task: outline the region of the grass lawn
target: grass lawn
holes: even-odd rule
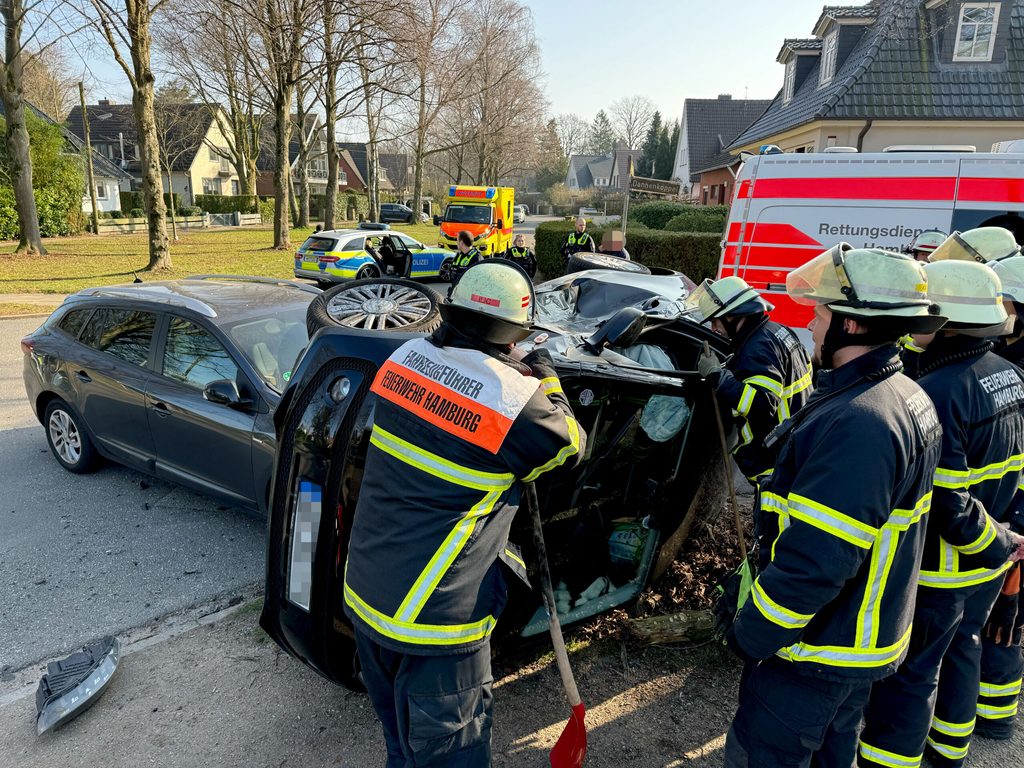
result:
[[[53,311],[57,306],[59,302],[55,299],[52,304],[34,304],[11,302],[0,302],[0,317],[8,317],[22,315],[47,314]]]
[[[263,227],[185,232],[178,243],[171,243],[173,270],[143,273],[148,260],[146,235],[89,235],[47,239],[44,244],[50,253],[42,257],[27,257],[13,254],[14,244],[0,245],[0,294],[29,293],[69,293],[91,286],[131,282],[135,270],[144,281],[179,278],[194,274],[213,273],[240,274],[285,278],[292,278],[294,251],[313,230],[309,229],[292,229],[290,250],[280,251],[272,249],[273,235],[271,229]],[[429,224],[391,225],[432,247],[437,245],[437,227]]]

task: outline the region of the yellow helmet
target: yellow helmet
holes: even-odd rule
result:
[[[929,260],[933,262],[948,260],[975,261],[982,264],[1018,255],[1021,249],[1010,230],[1000,227],[980,227],[962,232],[954,232],[937,248],[932,253]]]
[[[534,315],[534,288],[525,271],[513,262],[504,259],[490,258],[476,263],[466,270],[451,290],[449,296],[439,307],[443,318],[466,334],[494,344],[509,344],[522,340],[530,334]]]
[[[946,328],[952,330],[974,330],[978,336],[1002,335],[1010,330],[1005,327],[1008,317],[1002,303],[1000,279],[994,270],[984,265],[973,262],[954,260],[945,260],[928,264],[924,267],[928,280],[928,296],[938,307],[941,314],[947,318]]]
[[[1024,256],[1017,255],[993,262],[989,265],[999,278],[1002,286],[1001,296],[1004,300],[1008,300],[1018,303],[1024,303]]]
[[[758,314],[771,311],[774,307],[762,298],[760,294],[752,288],[739,276],[729,276],[715,281],[706,278],[689,296],[686,301],[686,308],[698,316],[701,323],[720,317]]]

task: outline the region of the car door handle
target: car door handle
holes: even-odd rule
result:
[[[161,402],[157,402],[152,405],[153,410],[157,413],[158,416],[163,417],[169,416],[171,412],[165,404]]]
[[[83,370],[80,370],[75,373],[76,378],[85,383],[88,383],[92,381],[91,377],[89,376],[87,372]]]

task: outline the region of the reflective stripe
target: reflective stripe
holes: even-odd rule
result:
[[[457,485],[483,491],[504,490],[510,487],[516,478],[510,473],[489,473],[456,464],[433,453],[422,449],[405,440],[398,437],[378,426],[374,425],[371,435],[371,443],[386,453],[431,475]]]
[[[559,380],[557,377],[549,377],[540,380],[541,388],[544,395],[550,395],[556,393],[564,393]]]
[[[815,646],[804,643],[798,643],[777,652],[779,657],[795,662],[813,662],[828,666],[845,667],[874,668],[898,662],[907,648],[910,640],[911,628],[908,628],[903,637],[893,645],[883,647],[864,649],[841,646]]]
[[[738,450],[751,442],[753,437],[752,430],[748,422],[745,422],[740,430],[740,434],[741,440],[737,446],[732,450],[735,454]]]
[[[966,723],[953,724],[933,716],[931,728],[939,732],[952,737],[966,737],[972,735],[976,724],[976,718]]]
[[[886,583],[895,555],[899,532],[894,528],[884,527],[872,548],[866,587],[861,607],[858,613],[857,624],[856,645],[860,648],[872,648],[877,644],[880,623],[879,616]]]
[[[991,684],[982,682],[980,685],[980,695],[987,697],[999,697],[1013,695],[1020,695],[1022,688],[1022,680],[1019,679],[1014,682],[1003,684]]]
[[[920,521],[930,510],[933,494],[929,490],[917,503],[912,509],[897,509],[892,512],[886,525],[898,530],[907,530],[911,526]]]
[[[940,467],[936,470],[934,482],[936,486],[952,489],[965,488],[975,484],[989,480],[1000,479],[1008,473],[1024,469],[1024,454],[1016,454],[1003,461],[993,463],[979,469],[969,468],[965,470],[948,469]]]
[[[996,539],[997,533],[994,522],[986,512],[983,512],[985,520],[984,528],[980,536],[974,541],[966,545],[955,547],[959,552],[966,555],[977,554],[983,550]]]
[[[422,624],[397,620],[387,616],[374,609],[351,590],[346,581],[344,589],[344,598],[347,605],[364,621],[382,635],[406,643],[435,646],[456,645],[472,642],[483,638],[490,634],[496,622],[493,616],[488,616],[476,623],[450,626]]]
[[[780,398],[784,396],[784,385],[779,381],[770,377],[762,375],[756,375],[743,380],[743,383],[749,386],[760,387],[770,392]]]
[[[1004,719],[1016,716],[1018,712],[1019,700],[1004,706],[997,706],[978,704],[977,709],[977,714],[982,717],[988,719]]]
[[[800,614],[784,607],[769,597],[758,580],[754,582],[751,593],[755,606],[764,617],[773,623],[786,629],[800,629],[806,626],[814,616],[814,614]]]
[[[989,581],[1000,576],[1010,568],[1012,564],[1008,562],[995,569],[977,569],[960,572],[938,572],[922,570],[919,579],[919,585],[937,588],[955,588],[971,586]]]
[[[957,760],[965,758],[969,749],[969,745],[962,747],[953,747],[936,742],[930,735],[926,741],[936,752],[945,757],[953,760]]]
[[[784,498],[776,494],[769,492],[763,492],[761,498],[761,510],[767,512],[772,512],[778,515],[779,519],[778,529],[778,533],[771,545],[771,557],[773,561],[775,557],[775,548],[777,543],[781,537],[782,533],[789,525],[790,521],[787,502]]]
[[[859,753],[863,757],[888,768],[918,768],[921,766],[923,755],[911,756],[906,756],[885,750],[872,746],[861,740],[859,746]]]
[[[756,389],[752,386],[748,384],[744,386],[740,400],[735,410],[737,414],[745,417],[748,415],[754,399],[756,395]]]
[[[526,570],[527,568],[526,564],[516,553],[509,549],[505,548],[504,552],[507,557],[511,559],[515,562],[520,565]]]
[[[791,516],[856,546],[867,549],[872,546],[878,533],[878,529],[861,522],[832,508],[796,494],[790,494],[788,500],[788,508]]]
[[[783,389],[782,396],[788,399],[810,387],[812,383],[812,375],[809,369],[805,374],[798,379],[791,385]]]
[[[531,472],[523,479],[528,482],[534,480],[540,475],[561,465],[571,456],[578,453],[580,447],[579,430],[578,424],[574,418],[566,416],[567,427],[571,444],[562,448],[556,456],[546,463]]]

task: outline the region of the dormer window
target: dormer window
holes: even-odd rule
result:
[[[837,59],[839,30],[835,29],[824,38],[821,60],[819,84],[823,86],[831,82],[835,74]]]
[[[795,77],[796,61],[796,57],[792,57],[785,65],[785,69],[783,93],[783,104],[789,103],[792,99],[794,94]]]
[[[991,3],[969,2],[962,5],[953,60],[959,62],[988,62],[992,60],[995,37],[999,14],[999,3]]]

